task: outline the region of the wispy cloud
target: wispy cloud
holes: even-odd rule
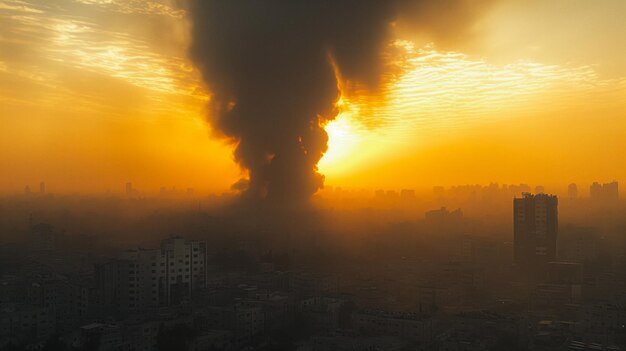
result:
[[[0,2],[0,61],[3,67],[2,74],[12,76],[11,80],[26,80],[47,90],[47,94],[40,94],[39,100],[29,102],[41,105],[56,99],[50,99],[51,95],[58,95],[60,90],[71,90],[67,81],[73,72],[86,72],[116,79],[122,84],[127,84],[144,90],[144,95],[154,101],[150,106],[164,113],[168,110],[179,111],[186,108],[184,101],[197,100],[203,103],[207,98],[196,77],[194,68],[186,61],[184,44],[176,53],[159,51],[159,43],[154,42],[148,37],[125,31],[109,25],[107,20],[102,20],[103,10],[107,18],[117,13],[142,17],[148,25],[154,18],[150,16],[173,18],[164,23],[176,23],[182,21],[183,12],[158,1],[115,1],[97,0],[63,1],[57,2],[8,0]],[[3,100],[19,100],[10,90],[2,89]],[[69,97],[80,95],[81,91],[66,91]],[[76,103],[81,104],[90,103],[88,99]],[[165,32],[169,28],[160,28]],[[94,108],[102,107],[98,103]],[[99,84],[94,80],[93,85]]]
[[[400,64],[403,73],[389,79],[381,97],[357,93],[346,98],[344,117],[354,120],[356,126],[365,129],[379,129],[390,134],[412,136],[416,130],[423,134],[425,130],[468,126],[474,123],[508,118],[513,112],[517,115],[537,113],[550,108],[576,106],[584,95],[587,102],[590,97],[605,98],[612,92],[624,91],[624,83],[619,80],[604,80],[599,78],[593,66],[563,66],[524,61],[501,65],[490,63],[487,59],[471,57],[462,53],[438,51],[433,45],[417,48],[411,42],[398,41],[395,45],[404,50],[404,58]]]

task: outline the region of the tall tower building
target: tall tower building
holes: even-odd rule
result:
[[[522,198],[514,198],[514,257],[516,264],[524,266],[530,266],[547,262],[555,259],[558,228],[558,201],[557,197],[553,195],[524,193]]]
[[[568,185],[568,197],[571,199],[577,198],[578,196],[578,188],[576,183],[572,183]]]
[[[598,201],[615,201],[619,200],[619,187],[617,181],[613,181],[613,182],[601,184],[595,181],[590,187],[590,199]]]
[[[168,300],[168,304],[177,303],[184,299],[189,298],[198,290],[206,287],[207,259],[207,251],[205,242],[187,240],[181,237],[172,237],[161,241],[161,254],[162,258],[165,262],[166,283],[166,295]]]
[[[125,192],[127,197],[129,197],[133,196],[134,192],[134,191],[133,187],[132,182],[127,182],[125,186]]]

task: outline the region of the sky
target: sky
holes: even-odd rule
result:
[[[338,102],[339,116],[325,126],[330,146],[318,166],[329,185],[359,188],[429,188],[435,185],[506,183],[530,183],[562,188],[572,181],[584,186],[594,181],[626,181],[626,35],[626,2],[619,0],[493,0],[456,40],[412,30],[400,23],[387,47],[394,53],[388,60],[399,68],[384,78],[380,92],[346,91]],[[184,5],[167,1],[125,0],[0,0],[0,192],[15,193],[45,180],[48,190],[59,192],[122,193],[126,182],[145,192],[157,192],[160,187],[193,188],[199,193],[222,193],[247,173],[233,160],[234,143],[213,129],[207,118],[211,93],[189,56],[190,21]]]

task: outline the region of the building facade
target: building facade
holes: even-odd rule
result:
[[[105,313],[115,310],[123,314],[151,307],[167,306],[189,300],[196,291],[206,287],[207,261],[206,242],[192,241],[179,237],[173,237],[161,241],[161,249],[136,249],[123,251],[116,259],[96,265],[95,270],[95,279],[99,305],[105,306]]]
[[[533,265],[543,263],[556,259],[558,224],[558,201],[557,197],[553,195],[524,193],[522,198],[514,198],[514,259],[516,263],[521,266]]]

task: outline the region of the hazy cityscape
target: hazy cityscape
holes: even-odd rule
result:
[[[626,351],[626,0],[0,0],[0,351]]]
[[[621,350],[626,346],[626,203],[619,198],[618,183],[592,184],[583,196],[572,183],[565,194],[558,197],[527,185],[434,187],[430,194],[416,194],[414,190],[358,191],[325,188],[317,198],[319,210],[305,212],[278,210],[270,216],[265,209],[241,209],[231,202],[232,196],[194,196],[191,191],[144,196],[129,183],[119,195],[97,197],[48,193],[44,182],[34,192],[27,187],[23,195],[5,196],[0,202],[0,348],[8,350],[154,350],[584,350]],[[274,219],[292,215],[293,221]]]

